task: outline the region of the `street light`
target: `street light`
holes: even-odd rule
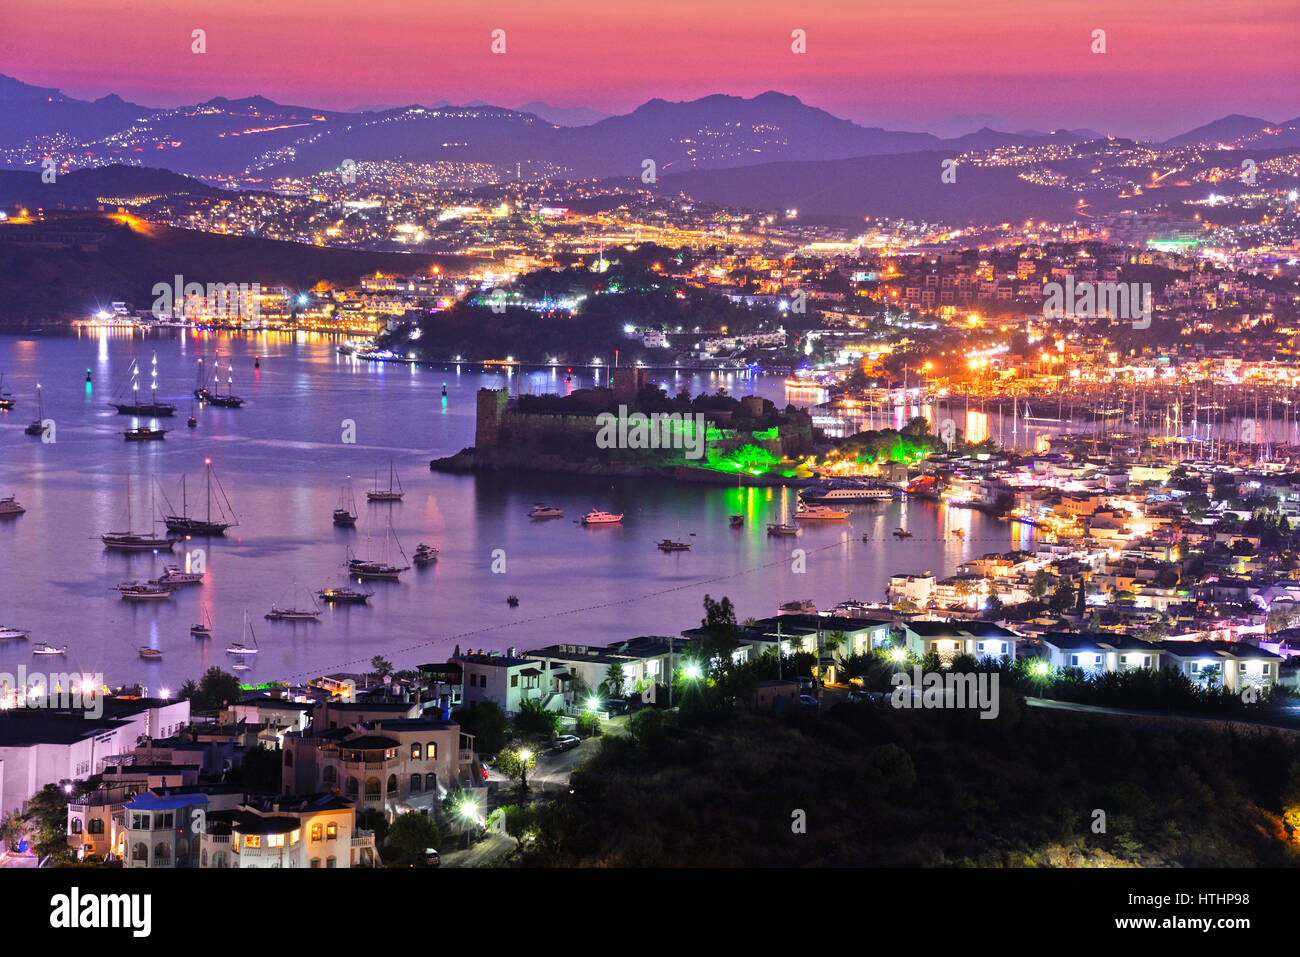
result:
[[[527,774],[529,763],[533,757],[533,752],[529,749],[524,748],[517,753],[520,761],[521,777],[521,790],[525,792],[528,790],[527,779]]]
[[[587,709],[591,711],[595,711],[599,709],[601,702],[599,698],[595,696],[587,698]]]
[[[683,673],[686,678],[692,680],[699,679],[703,673],[701,667],[695,663],[687,663],[683,669]]]

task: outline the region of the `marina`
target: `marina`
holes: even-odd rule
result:
[[[160,330],[141,336],[106,328],[77,336],[0,340],[6,387],[34,397],[39,380],[47,414],[59,421],[58,443],[24,442],[21,422],[0,424],[0,487],[27,510],[17,520],[0,523],[0,569],[9,585],[0,601],[0,621],[42,623],[37,638],[67,649],[67,666],[102,670],[115,682],[143,680],[175,687],[224,659],[246,609],[312,610],[311,600],[284,594],[291,578],[309,586],[321,613],[311,624],[275,619],[258,655],[246,657],[250,679],[282,678],[361,666],[380,653],[403,665],[446,657],[458,641],[494,648],[528,644],[547,633],[519,619],[553,620],[578,642],[607,643],[622,634],[631,613],[649,629],[677,631],[684,603],[698,604],[720,574],[737,605],[762,611],[795,589],[830,605],[849,596],[878,599],[894,570],[951,566],[965,556],[1016,546],[1032,532],[976,511],[892,495],[886,500],[827,504],[853,512],[846,521],[793,521],[800,501],[795,488],[682,485],[667,479],[620,480],[547,473],[460,475],[429,472],[428,461],[473,443],[477,389],[507,387],[540,394],[590,387],[591,377],[557,371],[498,373],[365,362],[338,355],[331,337]],[[159,402],[182,402],[192,392],[198,355],[233,363],[248,403],[238,414],[202,406],[198,427],[123,448],[117,416],[85,388],[88,366],[96,383],[121,380],[134,360],[157,352]],[[781,378],[703,373],[663,381],[670,390],[754,392],[787,402]],[[377,465],[389,461],[405,495],[399,507],[356,509],[346,476],[364,475],[369,488]],[[167,596],[125,601],[115,585],[172,579],[168,565],[203,581],[167,588]],[[820,563],[815,581],[791,576],[789,561],[774,561],[794,540]],[[399,569],[396,580],[349,576],[347,549],[355,560]],[[665,538],[681,543],[686,578],[650,544]],[[0,667],[29,659],[26,641],[0,642]],[[496,547],[508,555],[509,591],[491,570]],[[176,521],[208,522],[236,523],[211,536]],[[357,522],[341,527],[327,520],[341,500]],[[340,442],[339,421],[356,421],[357,443]],[[622,519],[583,526],[576,522],[593,511]],[[889,534],[900,525],[916,531],[916,540],[900,543]],[[968,532],[964,541],[944,532],[945,517]],[[163,650],[165,659],[141,660],[141,644]],[[67,555],[92,543],[85,562],[68,562]],[[397,542],[428,544],[406,559]],[[790,526],[784,534],[767,534],[786,515]],[[581,590],[554,587],[557,580],[583,582]],[[840,540],[851,523],[853,550]]]

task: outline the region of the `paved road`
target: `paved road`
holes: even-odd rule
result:
[[[503,834],[489,833],[484,839],[472,845],[468,850],[462,849],[449,850],[441,855],[441,866],[462,868],[485,867],[495,866],[516,847],[515,839]],[[453,835],[451,839],[456,840],[459,835]]]

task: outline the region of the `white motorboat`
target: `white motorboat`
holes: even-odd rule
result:
[[[593,525],[616,524],[621,522],[623,517],[622,513],[616,514],[598,510],[592,510],[584,515],[582,519],[582,525]]]
[[[123,600],[134,601],[169,600],[172,592],[171,587],[155,580],[142,583],[131,581],[119,584],[116,588]]]
[[[559,508],[546,505],[542,503],[537,503],[529,510],[528,517],[532,519],[541,519],[558,518],[563,517],[563,511]]]
[[[5,626],[0,626],[0,640],[12,639],[19,640],[24,640],[29,638],[30,634],[28,631]]]
[[[57,648],[46,643],[42,642],[35,646],[32,652],[35,655],[50,656],[66,656],[67,650],[67,645],[62,646]]]
[[[15,496],[12,495],[5,498],[0,498],[0,517],[22,514],[27,510],[17,502]]]
[[[172,586],[195,584],[201,584],[203,580],[203,573],[189,572],[183,570],[180,566],[172,565],[166,565],[162,576],[157,580],[161,583]]]
[[[851,514],[848,510],[838,509],[816,504],[808,505],[802,503],[795,516],[796,520],[813,521],[826,520],[837,521],[847,519]]]

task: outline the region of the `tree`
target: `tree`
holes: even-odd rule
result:
[[[271,749],[258,744],[245,751],[239,770],[239,779],[248,793],[277,794],[282,791],[282,754],[280,748]]]
[[[623,694],[625,679],[622,663],[615,662],[608,667],[605,681],[608,697],[621,698]]]
[[[535,767],[536,761],[536,754],[530,749],[508,749],[501,752],[498,758],[497,768],[513,780],[518,780],[522,791],[528,791],[527,773]]]
[[[559,713],[545,709],[540,701],[535,699],[522,701],[513,721],[513,727],[516,734],[525,735],[540,735],[548,739],[559,733],[561,725]]]
[[[65,855],[69,853],[66,837],[68,820],[67,813],[67,794],[57,785],[52,783],[47,785],[28,802],[23,813],[23,818],[33,839],[33,846],[38,856]]]
[[[438,848],[440,835],[437,825],[431,818],[423,814],[409,812],[399,816],[391,825],[388,835],[388,846],[411,866],[420,867],[425,866],[426,850]]]
[[[16,811],[9,811],[0,820],[0,848],[15,850],[26,831],[26,825],[21,815]]]
[[[536,833],[537,825],[537,811],[531,806],[510,805],[502,808],[502,812],[506,833],[515,839],[518,847],[522,847],[525,840],[529,839]]]
[[[370,665],[372,671],[377,674],[381,681],[387,676],[392,674],[394,670],[392,663],[380,655],[375,655],[372,659]]]
[[[576,721],[575,733],[583,737],[594,737],[599,735],[601,726],[599,718],[593,712],[587,711],[579,715]]]
[[[197,685],[188,680],[180,689],[180,697],[190,700],[192,710],[203,711],[219,709],[232,702],[240,700],[243,695],[242,685],[236,676],[223,672],[217,665],[207,669]]]
[[[481,701],[473,708],[463,708],[456,711],[454,717],[464,733],[474,735],[476,751],[485,754],[491,754],[499,751],[505,746],[508,721],[503,710],[495,702]]]
[[[1045,596],[1050,588],[1051,578],[1045,570],[1039,569],[1034,575],[1030,587],[1030,595],[1037,601],[1041,601]]]

